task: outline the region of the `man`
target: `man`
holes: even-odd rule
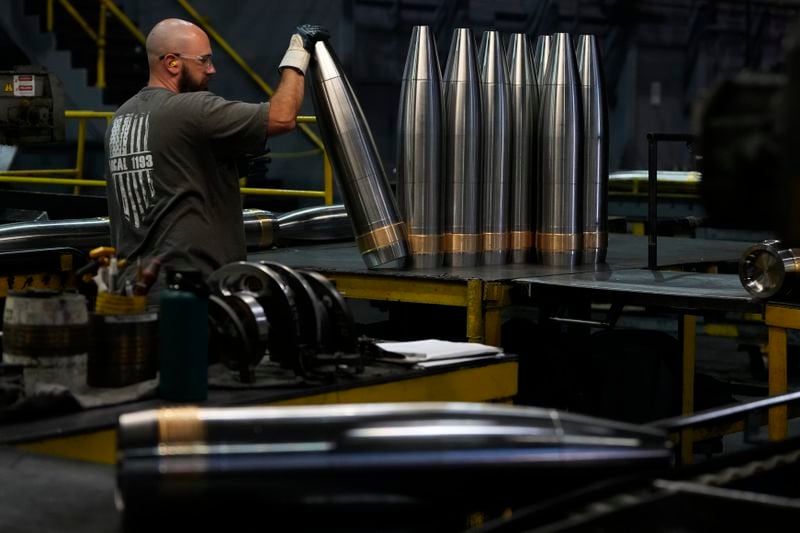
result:
[[[207,91],[208,82],[215,73],[209,39],[203,30],[191,23],[180,19],[166,19],[155,25],[145,41],[150,75],[148,85],[119,108],[106,132],[105,142],[108,203],[113,243],[119,256],[146,266],[157,260],[163,267],[199,269],[205,278],[224,264],[247,258],[236,159],[263,150],[267,137],[291,131],[304,98],[304,76],[314,43],[329,36],[323,28],[307,25],[299,26],[279,66],[280,82],[269,102],[256,104],[228,101]],[[136,268],[129,267],[121,273],[119,287],[135,280]]]

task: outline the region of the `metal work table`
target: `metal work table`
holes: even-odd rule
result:
[[[268,388],[248,389],[209,389],[208,400],[202,406],[265,405],[314,405],[339,403],[394,402],[417,401],[461,401],[465,402],[508,401],[517,394],[518,366],[515,356],[506,356],[498,359],[486,359],[452,365],[421,369],[388,364],[368,366],[362,375],[339,378],[331,384],[308,385],[293,383]],[[24,422],[0,424],[0,445],[12,445],[28,451],[107,464],[116,464],[116,427],[119,416],[123,413],[169,406],[169,403],[156,399],[146,400],[86,410]]]
[[[521,278],[514,281],[533,303],[564,305],[573,301],[611,303],[620,313],[623,305],[639,305],[666,308],[679,314],[679,339],[682,349],[682,414],[694,413],[694,389],[696,316],[711,311],[728,311],[746,313],[764,313],[764,304],[751,297],[742,286],[738,275],[633,269],[571,274],[542,277]],[[774,395],[786,392],[786,372],[779,375],[781,364],[769,364],[769,394]],[[681,453],[685,464],[691,461],[694,436],[687,431],[681,438]],[[605,323],[594,323],[589,320],[571,320],[574,324],[589,326],[593,325],[605,327],[613,326],[613,318]],[[773,410],[770,415],[771,433],[781,423],[777,411]],[[781,421],[785,428],[786,420],[785,413]]]
[[[770,333],[769,395],[781,394],[788,390],[786,370],[786,328],[800,328],[800,310],[765,304],[750,298],[735,275],[697,273],[677,271],[686,266],[712,267],[723,263],[736,264],[747,245],[743,242],[665,237],[658,238],[658,264],[660,268],[676,267],[676,270],[647,270],[648,237],[611,233],[609,237],[607,263],[599,266],[551,267],[540,265],[511,265],[454,269],[445,267],[423,270],[367,269],[353,242],[270,250],[250,255],[250,261],[268,260],[321,272],[335,281],[340,292],[348,298],[456,306],[465,307],[467,313],[466,338],[471,341],[499,345],[502,307],[518,302],[518,292],[528,295],[523,300],[533,305],[574,297],[590,301],[662,307],[678,313],[684,364],[682,403],[684,414],[693,412],[696,316],[708,311],[728,311],[765,314]],[[772,408],[770,412],[770,437],[777,439],[786,436],[786,412],[784,408]],[[690,438],[685,438],[683,449],[685,458],[690,456]]]
[[[466,308],[467,319],[465,336],[469,341],[500,345],[501,309],[511,303],[509,292],[515,279],[550,276],[599,270],[644,268],[647,264],[648,241],[646,237],[611,233],[609,237],[607,264],[596,267],[592,265],[579,265],[572,267],[555,267],[532,264],[455,268],[445,267],[412,270],[390,269],[367,269],[354,243],[350,242],[276,249],[250,254],[247,260],[254,261],[268,260],[282,263],[294,268],[304,268],[321,272],[336,282],[337,288],[346,298],[455,306]],[[662,237],[659,241],[660,265],[709,265],[737,261],[745,246],[741,242]]]

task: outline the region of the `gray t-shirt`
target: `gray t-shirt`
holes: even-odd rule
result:
[[[196,267],[206,276],[226,263],[246,259],[246,251],[236,158],[262,150],[265,145],[268,103],[253,104],[226,100],[207,91],[177,94],[162,88],[146,87],[119,108],[106,132],[105,140],[107,189],[112,238],[119,256],[134,260],[140,257],[144,266],[153,258],[160,258],[163,267]],[[131,279],[135,269],[127,268],[120,280]]]

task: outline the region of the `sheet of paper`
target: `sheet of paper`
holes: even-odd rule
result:
[[[427,361],[441,359],[463,358],[473,356],[500,354],[501,349],[497,347],[476,343],[446,341],[435,339],[427,339],[418,341],[396,342],[383,342],[374,344],[386,353],[387,358],[396,357],[416,361]]]

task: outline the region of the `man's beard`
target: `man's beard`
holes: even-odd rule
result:
[[[178,82],[178,91],[182,93],[204,91],[207,89],[208,83],[208,78],[204,77],[201,82],[196,82],[192,79],[185,66],[182,66],[181,75]]]

